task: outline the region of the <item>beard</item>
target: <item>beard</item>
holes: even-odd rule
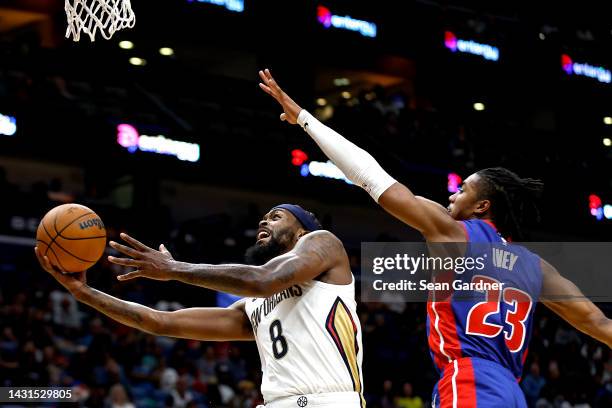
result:
[[[287,252],[288,247],[281,242],[281,240],[272,234],[268,242],[264,244],[255,244],[247,249],[245,253],[245,260],[248,265],[262,265],[266,263],[270,260],[286,252]]]

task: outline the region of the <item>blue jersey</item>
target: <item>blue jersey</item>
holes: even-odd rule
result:
[[[515,388],[517,402],[524,399],[516,383],[520,378],[526,356],[533,323],[533,315],[542,285],[540,258],[523,247],[506,242],[498,233],[494,225],[488,221],[480,220],[461,221],[465,229],[468,243],[465,256],[482,259],[482,268],[461,274],[462,283],[487,283],[500,289],[484,291],[456,291],[442,298],[436,296],[427,303],[428,321],[427,327],[430,350],[435,365],[442,377],[435,389],[433,398],[439,401],[433,405],[445,406],[444,400],[453,402],[450,406],[523,406],[519,403],[515,404],[502,394],[498,397],[490,394],[505,381],[511,378],[513,383],[506,386]],[[457,405],[457,397],[464,402]]]

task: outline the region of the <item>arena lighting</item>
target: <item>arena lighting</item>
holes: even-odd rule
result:
[[[606,204],[603,208],[604,217],[607,219],[612,219],[612,205]]]
[[[344,78],[335,78],[333,81],[334,85],[338,87],[351,85],[350,84],[350,80],[348,78]]]
[[[456,193],[458,190],[462,182],[462,179],[458,174],[454,173],[449,173],[448,176],[448,192],[452,193]]]
[[[592,193],[589,197],[589,204],[590,214],[595,217],[599,221],[605,218],[606,219],[612,219],[612,205],[608,204],[603,205],[603,203],[600,197]]]
[[[292,158],[291,163],[295,166],[299,167],[301,176],[306,177],[310,175],[317,177],[331,178],[333,179],[342,180],[349,184],[354,184],[349,180],[348,180],[341,170],[336,167],[331,161],[324,162],[312,161],[307,164],[308,156],[303,150],[295,149],[291,151]]]
[[[129,63],[136,66],[142,66],[146,65],[147,61],[143,59],[138,57],[132,57],[129,59]]]
[[[607,116],[603,118],[604,124],[608,125],[612,125],[612,117]]]
[[[12,116],[0,114],[0,135],[12,136],[17,132],[17,127],[16,118]]]
[[[570,75],[585,76],[596,80],[603,83],[612,83],[612,74],[610,70],[600,66],[594,66],[587,63],[582,63],[574,62],[570,56],[566,54],[561,54],[561,63],[563,71]]]
[[[326,28],[334,27],[334,28],[357,32],[366,37],[375,38],[377,34],[377,27],[375,23],[362,20],[354,19],[349,16],[341,16],[332,14],[330,10],[327,7],[319,5],[317,8],[317,20]]]
[[[309,163],[304,163],[300,168],[300,174],[305,177],[311,175],[317,177],[321,177],[342,180],[348,184],[353,184],[350,180],[349,181],[339,168],[338,168],[330,161],[324,162],[312,161]]]
[[[458,39],[455,34],[449,31],[446,31],[444,40],[446,48],[447,48],[453,52],[461,52],[481,56],[488,60],[495,61],[499,60],[500,53],[497,47],[486,44],[477,43],[471,40]]]
[[[350,99],[352,95],[351,94],[351,93],[347,91],[343,91],[341,94],[342,98],[346,99]]]
[[[190,143],[168,139],[162,135],[154,136],[140,135],[138,131],[134,126],[127,124],[120,124],[117,128],[117,143],[126,148],[131,154],[139,150],[145,152],[151,152],[159,154],[172,155],[183,161],[195,162],[199,161],[200,155],[200,146],[194,143]]]
[[[163,47],[159,49],[159,53],[163,56],[172,56],[174,55],[174,51],[172,48],[168,47]]]
[[[308,160],[308,155],[303,151],[299,149],[293,149],[291,153],[292,159],[291,163],[295,166],[301,166],[304,162]]]
[[[308,156],[305,152],[299,149],[295,149],[291,151],[292,160],[291,161],[292,165],[300,168],[300,175],[304,177],[311,175],[317,177],[329,178],[343,181],[349,184],[354,184],[349,180],[348,180],[342,171],[330,161],[324,162],[315,161],[307,162]],[[461,178],[455,175],[458,179],[458,183],[461,184]]]
[[[120,41],[118,45],[121,49],[128,50],[133,49],[134,47],[134,43],[130,41],[124,40],[125,41]]]
[[[317,98],[316,102],[318,106],[325,106],[327,104],[327,100],[324,98]]]
[[[186,0],[190,3],[196,2],[201,3],[211,4],[224,7],[228,10],[234,12],[244,12],[244,0]]]
[[[474,110],[479,111],[484,111],[485,109],[485,105],[483,103],[477,102],[478,103],[474,103],[473,106]]]
[[[608,147],[612,146],[612,139],[608,138],[604,138],[603,141],[604,146]]]

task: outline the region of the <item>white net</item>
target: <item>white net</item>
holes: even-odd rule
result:
[[[95,41],[97,33],[107,40],[111,38],[115,31],[126,28],[132,28],[135,24],[135,16],[131,8],[130,0],[65,0],[65,7],[68,23],[66,34],[66,39],[71,37],[75,41],[79,41],[81,33],[89,35],[91,41]]]

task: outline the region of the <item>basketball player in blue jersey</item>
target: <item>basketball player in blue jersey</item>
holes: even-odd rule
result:
[[[158,251],[122,233],[128,247],[112,241],[111,246],[129,258],[108,257],[111,262],[137,269],[117,277],[122,281],[137,278],[146,278],[164,281],[172,280],[245,296],[228,308],[194,307],[171,312],[157,311],[136,303],[124,301],[87,286],[85,272],[65,275],[52,267],[47,257],[35,249],[40,265],[79,300],[122,324],[156,335],[210,341],[255,340],[262,363],[262,392],[266,407],[277,408],[311,407],[332,408],[365,408],[361,367],[363,355],[361,328],[356,310],[355,285],[347,254],[340,240],[329,231],[321,230],[321,225],[313,214],[294,204],[282,204],[271,209],[260,221],[255,244],[246,253],[257,265],[223,265],[195,264],[176,261],[162,244]]]
[[[441,376],[434,389],[432,397],[434,407],[526,407],[525,398],[518,384],[527,350],[535,307],[538,299],[575,328],[612,347],[612,322],[591,301],[549,301],[546,296],[552,294],[569,298],[584,298],[579,289],[559,274],[550,264],[518,246],[510,246],[510,257],[518,256],[517,270],[527,272],[509,277],[501,269],[488,264],[486,276],[474,276],[475,280],[492,282],[504,279],[504,290],[482,293],[480,299],[456,301],[452,295],[441,300],[434,298],[427,303],[428,325],[428,340],[434,363]],[[538,180],[523,179],[505,168],[484,169],[469,176],[458,191],[449,198],[447,209],[435,202],[415,195],[405,186],[386,173],[372,156],[320,122],[294,102],[278,85],[269,71],[260,71],[260,87],[280,104],[283,110],[281,120],[300,125],[311,137],[334,164],[355,184],[365,189],[379,205],[398,219],[421,232],[428,243],[487,243],[492,246],[505,243],[504,236],[519,239],[523,208],[535,205],[535,198],[543,187]]]

